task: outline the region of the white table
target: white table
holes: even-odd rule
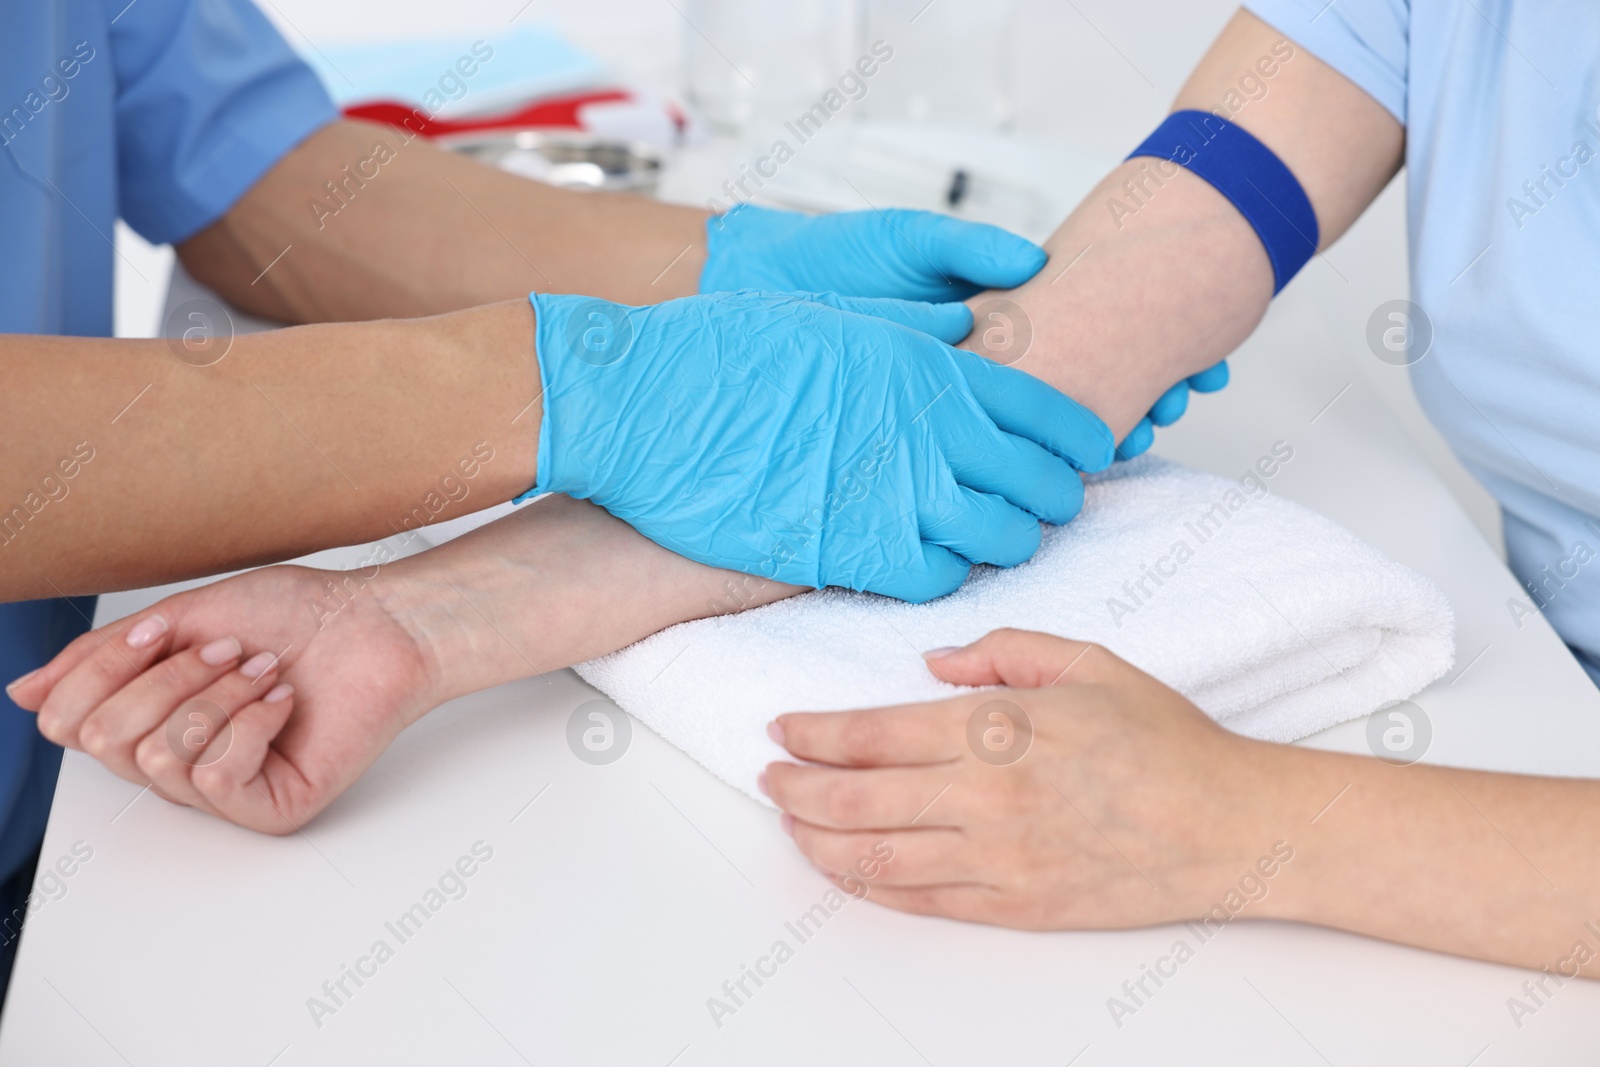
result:
[[[567,671],[477,694],[439,709],[402,737],[363,780],[301,835],[258,837],[149,797],[76,753],[67,753],[42,857],[50,864],[82,841],[94,854],[28,923],[0,1034],[0,1064],[289,1065],[378,1063],[889,1064],[1331,1063],[1472,1065],[1591,1062],[1600,1023],[1600,985],[1569,983],[1518,1028],[1506,1007],[1528,974],[1293,925],[1236,923],[1205,945],[1132,1017],[1115,1026],[1106,1001],[1187,932],[1178,927],[1116,933],[1026,934],[905,916],[853,901],[803,945],[784,929],[828,888],[777,829],[775,818],[640,727],[622,760],[599,768],[576,760],[563,739],[567,712],[595,694]],[[1429,762],[1600,777],[1600,696],[1541,619],[1516,626],[1505,602],[1520,590],[1373,386],[1374,362],[1342,309],[1341,274],[1363,279],[1336,251],[1281,300],[1235,361],[1235,383],[1161,437],[1165,455],[1236,476],[1280,438],[1296,448],[1272,489],[1321,511],[1441,584],[1458,612],[1458,669],[1416,698],[1435,728]],[[479,841],[494,849],[465,887],[404,944],[387,928]],[[706,1001],[781,937],[797,952],[736,1014],[715,1026]],[[382,938],[396,951],[318,1027],[306,1002]],[[1307,744],[1364,752],[1360,722],[1327,731]],[[104,597],[99,622],[136,610],[168,590]],[[1301,847],[1315,847],[1315,826],[1286,832]]]
[[[1176,927],[1124,933],[1026,934],[906,917],[863,903],[850,903],[735,1015],[715,1028],[705,1001],[771,945],[826,889],[765,811],[641,728],[623,760],[600,768],[576,760],[563,741],[566,713],[594,694],[567,671],[481,693],[438,710],[405,735],[348,795],[300,835],[277,840],[247,833],[145,795],[79,754],[68,752],[43,853],[49,863],[82,840],[95,852],[28,925],[0,1036],[0,1063],[258,1064],[608,1062],[680,1064],[1037,1063],[1103,1063],[1254,1061],[1354,1064],[1576,1063],[1591,1055],[1600,1016],[1600,985],[1569,984],[1518,1031],[1506,1006],[1526,974],[1287,924],[1237,924],[1209,943],[1136,1015],[1115,1028],[1105,1001],[1185,933]],[[1333,358],[1317,358],[1318,317],[1291,293],[1240,355],[1236,385],[1204,402],[1162,441],[1167,454],[1224,474],[1241,472],[1278,438],[1296,448],[1273,488],[1324,512],[1440,583],[1458,611],[1459,670],[1415,699],[1435,726],[1429,761],[1536,772],[1600,775],[1600,696],[1541,619],[1516,627],[1504,603],[1518,587],[1379,402]],[[479,839],[495,854],[419,934],[402,946],[384,929]],[[381,937],[398,952],[318,1029],[306,1002]],[[1360,722],[1325,732],[1310,743],[1359,752],[1366,744]],[[101,622],[162,595],[155,590],[104,598]]]

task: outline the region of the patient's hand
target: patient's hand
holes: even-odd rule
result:
[[[1277,827],[1258,816],[1272,809],[1274,778],[1257,772],[1277,749],[1227,733],[1181,695],[1102,648],[1032,632],[997,631],[970,646],[928,661],[935,674],[959,685],[1012,687],[982,691],[931,704],[848,712],[782,715],[773,736],[805,764],[771,763],[762,781],[800,849],[844,888],[896,909],[1030,929],[1137,926],[1201,915],[1272,847]]]
[[[679,621],[753,607],[800,591],[795,587],[709,568],[665,550],[593,504],[553,495],[445,545],[384,565],[374,574],[278,566],[250,572],[181,594],[80,638],[45,667],[10,687],[15,702],[39,713],[39,728],[50,739],[87,752],[130,781],[150,785],[162,795],[260,831],[283,834],[305,824],[357,778],[403,728],[437,705],[460,695],[609,653]],[[334,598],[329,581],[345,591]]]
[[[13,687],[11,696],[21,707],[38,712],[40,731],[60,744],[85,751],[131,782],[150,785],[161,795],[263,832],[284,834],[301,827],[358,777],[406,724],[433,705],[419,644],[372,592],[355,594],[331,617],[325,579],[341,575],[291,565],[258,570],[168,598],[146,610],[78,638],[48,665]]]

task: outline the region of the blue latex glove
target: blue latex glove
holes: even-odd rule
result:
[[[1147,451],[1153,443],[1155,427],[1164,427],[1175,423],[1186,411],[1190,392],[1207,393],[1219,391],[1229,383],[1229,369],[1227,363],[1223,361],[1176,384],[1160,397],[1150,411],[1129,433],[1117,448],[1115,457],[1119,460],[1131,459]]]
[[[835,292],[848,296],[881,297],[928,301],[960,301],[988,288],[1011,289],[1027,281],[1043,267],[1048,257],[1042,248],[1002,229],[927,212],[900,209],[859,211],[813,216],[744,204],[708,220],[708,255],[699,286],[702,293],[755,289],[771,291]]]
[[[1064,524],[1082,507],[1081,470],[1101,470],[1113,459],[1112,435],[1092,413],[1033,377],[949,346],[971,329],[971,313],[961,304],[933,305],[821,295],[741,292],[684,298],[648,307],[629,307],[587,297],[532,294],[544,402],[535,490],[591,499],[653,540],[696,561],[806,587],[842,586],[922,602],[955,590],[974,561],[1012,566],[1029,558],[1040,543],[1039,519]]]

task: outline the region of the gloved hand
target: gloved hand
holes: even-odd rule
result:
[[[946,302],[963,300],[987,288],[1011,289],[1037,274],[1048,258],[1043,248],[1002,229],[927,212],[899,209],[860,211],[814,216],[744,204],[708,220],[708,256],[699,287],[702,293],[755,289],[770,291],[835,292],[843,295]]]
[[[933,305],[821,295],[738,292],[629,307],[587,297],[532,294],[544,402],[534,493],[555,492],[592,500],[658,543],[702,563],[807,587],[842,586],[922,602],[957,589],[974,561],[1012,566],[1029,558],[1040,543],[1039,520],[1064,524],[1082,507],[1081,470],[1101,470],[1112,461],[1113,439],[1102,421],[1061,393],[1024,373],[949,347],[971,328],[971,313],[961,304]]]
[[[1227,385],[1229,380],[1229,369],[1225,360],[1210,368],[1179,382],[1160,397],[1150,411],[1129,433],[1117,448],[1115,457],[1119,460],[1131,459],[1147,451],[1153,443],[1155,427],[1164,427],[1175,423],[1186,411],[1190,391],[1208,393],[1219,391]]]

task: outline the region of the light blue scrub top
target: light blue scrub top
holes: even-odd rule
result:
[[[0,0],[0,333],[105,336],[112,334],[113,222],[120,216],[152,243],[181,241],[218,218],[285,153],[336,115],[318,80],[248,0]],[[0,879],[4,879],[38,846],[60,752],[39,737],[31,717],[0,696]],[[0,683],[39,665],[85,625],[93,600],[0,605]],[[105,427],[83,428],[99,449],[115,448],[114,439],[98,440]],[[0,441],[15,431],[0,425]]]
[[[1412,0],[1248,0],[1251,11],[1358,85],[1405,125],[1411,298],[1432,321],[1433,348],[1410,369],[1419,401],[1467,467],[1502,504],[1509,564],[1529,592],[1505,607],[1519,627],[1534,608],[1542,610],[1595,680],[1600,683],[1600,399],[1600,6],[1590,0]]]

